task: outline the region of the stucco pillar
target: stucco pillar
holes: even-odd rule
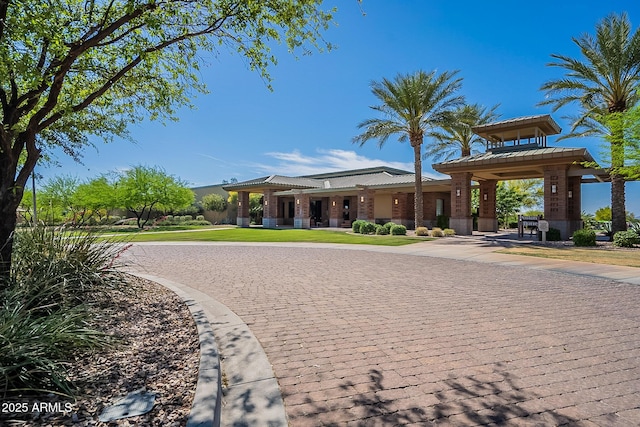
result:
[[[479,194],[479,206],[478,227],[478,231],[498,231],[498,224],[496,212],[496,190],[497,180],[487,180],[485,181],[480,181]]]
[[[357,196],[357,219],[369,221],[374,222],[374,191],[369,189],[364,188],[359,190]]]
[[[391,221],[397,224],[406,226],[408,228],[413,228],[413,224],[414,220],[412,211],[411,213],[409,208],[413,206],[413,198],[407,193],[392,193],[392,217]]]
[[[238,204],[237,225],[241,227],[250,227],[249,202],[249,192],[243,191],[238,191]]]
[[[449,223],[450,228],[454,229],[457,235],[471,235],[473,231],[473,222],[471,214],[471,173],[466,172],[464,173],[457,173],[451,174],[451,217]]]
[[[278,214],[278,198],[274,194],[274,190],[265,190],[263,194],[263,219],[262,223],[264,228],[276,228],[278,221],[277,222]]]
[[[331,196],[329,199],[329,227],[340,227],[343,221],[342,216],[343,208],[342,204],[343,204],[343,196]]]
[[[554,228],[559,229],[562,240],[568,240],[571,234],[571,219],[569,215],[569,193],[569,180],[567,176],[568,165],[558,165],[556,166],[546,166],[544,169],[544,219],[548,221],[550,228]],[[572,191],[572,199],[573,197],[573,189]]]
[[[302,228],[307,229],[311,227],[310,222],[310,198],[308,194],[301,193],[294,195],[294,199],[295,207],[294,228]]]

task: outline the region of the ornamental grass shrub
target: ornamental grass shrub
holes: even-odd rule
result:
[[[39,227],[19,231],[15,237],[12,267],[10,277],[0,284],[0,296],[0,394],[30,391],[50,391],[71,394],[74,386],[67,380],[66,367],[76,354],[112,345],[114,340],[96,329],[97,321],[93,316],[92,306],[108,301],[110,292],[116,289],[124,290],[125,276],[116,268],[120,262],[119,256],[128,246],[117,242],[100,240],[93,234]]]
[[[418,236],[427,236],[429,235],[429,231],[427,227],[417,227],[415,230],[415,234]]]
[[[613,245],[617,247],[625,247],[629,248],[633,247],[637,244],[640,244],[640,239],[637,233],[633,230],[629,230],[625,231],[620,231],[615,233],[613,240]]]
[[[588,229],[582,229],[576,230],[573,234],[572,239],[575,246],[584,247],[592,247],[596,246],[596,234],[594,230]]]
[[[455,230],[450,228],[445,228],[443,231],[444,236],[446,237],[450,237],[455,236]]]
[[[431,231],[431,236],[434,237],[444,237],[444,233],[442,229],[438,227],[434,227]]]
[[[403,225],[393,225],[390,230],[390,234],[393,235],[406,235],[407,230],[405,226]]]

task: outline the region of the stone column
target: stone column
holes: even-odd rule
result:
[[[558,166],[546,166],[544,169],[544,219],[548,221],[550,228],[555,228],[560,230],[561,239],[566,240],[570,237],[571,231],[571,223],[568,206],[569,206],[568,188],[567,165],[560,165]]]
[[[238,204],[237,225],[241,227],[250,227],[249,202],[249,192],[243,191],[238,191]]]
[[[307,229],[311,228],[310,219],[310,198],[308,194],[299,193],[294,196],[295,203],[295,207],[294,228],[300,228]]]
[[[343,200],[343,196],[331,196],[329,199],[329,227],[340,227],[342,223],[342,219],[343,205],[342,207]]]
[[[457,173],[451,174],[451,217],[449,223],[450,228],[454,229],[457,235],[471,235],[473,231],[473,220],[471,214],[471,173]]]
[[[374,191],[369,189],[364,188],[359,190],[357,196],[357,219],[369,221],[374,222]]]
[[[264,191],[263,196],[263,219],[262,223],[264,228],[277,228],[278,208],[278,202],[277,198],[274,194],[274,190],[270,189]]]
[[[412,207],[413,202],[413,198],[410,198],[408,193],[392,193],[392,217],[391,221],[397,224],[406,226],[408,228],[413,228],[413,224],[414,220],[413,216],[413,212],[410,212],[410,207]]]
[[[487,180],[485,181],[480,181],[479,196],[479,206],[478,231],[498,231],[498,224],[496,212],[496,188],[497,180]]]

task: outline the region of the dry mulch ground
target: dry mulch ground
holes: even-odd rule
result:
[[[69,375],[80,391],[75,399],[50,395],[32,396],[1,400],[4,407],[0,415],[0,425],[15,426],[184,426],[189,415],[196,387],[199,362],[199,343],[196,327],[188,309],[179,297],[160,285],[130,276],[132,293],[113,292],[111,300],[98,308],[100,329],[119,338],[119,344],[113,349],[77,358],[70,367]],[[152,410],[146,414],[105,423],[100,422],[98,418],[105,406],[111,405],[120,398],[141,388],[156,395],[155,404]],[[27,402],[27,410],[9,414],[7,402]],[[39,402],[50,403],[51,412],[33,412],[33,406]]]

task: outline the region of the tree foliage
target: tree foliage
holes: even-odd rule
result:
[[[226,199],[222,196],[215,193],[211,193],[203,196],[202,201],[202,205],[204,209],[216,212],[223,212],[227,207],[227,203]]]
[[[268,65],[277,63],[270,46],[275,42],[283,42],[291,52],[309,52],[311,48],[331,48],[320,36],[332,20],[332,11],[324,11],[319,0],[109,0],[26,1],[2,0],[0,4],[0,185],[0,277],[7,277],[10,267],[16,213],[28,178],[39,158],[53,147],[60,147],[76,159],[92,135],[108,140],[115,135],[127,137],[127,126],[147,116],[153,119],[175,118],[176,107],[190,105],[190,96],[206,90],[199,80],[198,69],[208,59],[206,52],[214,55],[220,50],[235,51],[244,57],[249,67],[269,81]]]
[[[472,127],[485,124],[495,121],[500,116],[496,111],[499,105],[495,105],[489,109],[478,104],[466,104],[453,111],[452,116],[449,123],[445,123],[439,128],[429,132],[428,136],[434,140],[427,145],[425,155],[428,158],[449,160],[459,156],[464,157],[469,156],[478,152],[475,148],[483,146],[485,142],[482,138],[473,132]]]
[[[546,92],[546,98],[541,105],[552,105],[554,111],[569,104],[577,104],[579,111],[578,117],[572,117],[573,123],[570,133],[563,137],[599,136],[608,141],[611,165],[609,171],[611,185],[612,232],[626,230],[625,211],[625,127],[626,121],[615,118],[615,114],[622,114],[636,105],[638,98],[637,88],[640,81],[640,30],[632,31],[632,27],[627,15],[623,15],[611,14],[596,25],[595,35],[585,34],[573,40],[583,54],[579,60],[563,55],[553,54],[554,61],[548,65],[564,69],[567,73],[564,77],[545,83],[541,89]]]
[[[121,173],[115,184],[119,204],[136,216],[138,228],[143,228],[149,220],[153,211],[165,211],[179,210],[190,206],[195,198],[193,191],[188,188],[184,182],[168,174],[160,168],[143,166],[138,165]]]
[[[416,228],[423,224],[422,169],[422,147],[424,136],[436,128],[450,123],[453,110],[464,102],[463,97],[456,94],[461,86],[462,78],[457,77],[457,71],[448,71],[438,74],[435,70],[428,73],[421,70],[413,74],[399,74],[392,80],[384,78],[379,82],[371,82],[371,91],[381,104],[370,107],[381,116],[359,122],[358,127],[364,131],[359,135],[353,138],[353,142],[362,145],[372,139],[377,140],[379,148],[383,146],[391,136],[396,135],[400,142],[409,142],[414,152],[415,192],[414,207]]]
[[[526,193],[516,186],[512,185],[508,182],[501,181],[497,184],[496,193],[496,214],[503,228],[508,228],[510,220],[514,215],[518,213],[526,197]]]

